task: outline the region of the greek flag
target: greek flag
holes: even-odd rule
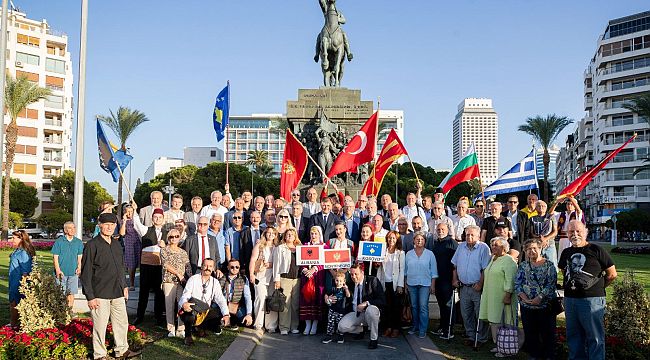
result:
[[[529,154],[486,188],[484,190],[485,198],[493,195],[510,193],[527,190],[538,189],[538,184],[536,174],[536,169],[534,153],[534,148]]]

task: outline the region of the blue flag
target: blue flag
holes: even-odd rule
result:
[[[117,167],[117,164],[120,164],[120,168],[123,172],[128,165],[133,158],[133,157],[122,150],[114,151],[104,132],[101,122],[97,119],[97,136],[100,167],[105,171],[111,174],[114,182],[118,182],[120,176],[120,172]]]
[[[509,170],[487,187],[484,190],[485,197],[500,194],[507,194],[520,191],[537,189],[538,185],[536,174],[536,168],[535,164],[534,149],[527,156],[517,163]],[[476,199],[478,199],[481,194],[479,193]]]
[[[221,90],[217,96],[213,112],[213,126],[216,133],[217,141],[218,143],[224,138],[225,130],[228,125],[229,121],[229,81],[226,86]]]

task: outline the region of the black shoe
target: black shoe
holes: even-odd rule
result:
[[[377,349],[378,345],[378,341],[376,340],[370,340],[368,347],[368,349]]]
[[[364,333],[363,331],[357,334],[356,333],[353,339],[356,340],[363,340],[364,338]]]
[[[344,335],[339,333],[337,333],[336,336],[336,342],[339,344],[343,344],[344,342]]]
[[[133,321],[133,325],[135,326],[139,326],[138,325],[142,324],[142,323],[144,319],[141,317],[135,317],[137,318]]]
[[[121,359],[127,359],[135,357],[140,355],[143,352],[140,350],[136,351],[128,349],[120,358]]]
[[[323,344],[327,344],[331,342],[333,341],[331,340],[333,340],[331,335],[327,335],[322,341]]]
[[[443,335],[445,332],[444,333],[443,329],[438,329],[434,331],[433,330],[429,332],[434,335],[439,336]]]
[[[187,346],[192,346],[194,343],[193,339],[191,335],[187,336],[186,336],[184,340],[184,344]]]

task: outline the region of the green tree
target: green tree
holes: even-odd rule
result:
[[[572,123],[574,121],[564,116],[558,116],[554,114],[550,114],[545,117],[537,116],[528,118],[525,124],[519,126],[518,130],[532,136],[534,140],[540,143],[544,151],[543,156],[544,173],[543,178],[545,186],[544,189],[544,201],[548,203],[549,199],[548,172],[550,161],[550,157],[548,149],[551,144],[565,127]]]
[[[98,118],[108,126],[120,140],[120,150],[127,151],[126,143],[128,139],[142,123],[149,121],[145,114],[137,110],[132,110],[129,108],[120,106],[118,109],[116,114],[111,110],[109,110],[110,114],[109,116],[98,116]],[[120,175],[118,182],[118,204],[122,204],[122,195],[123,179]],[[122,210],[118,207],[118,213]]]
[[[55,211],[43,213],[37,218],[37,222],[41,228],[49,234],[54,233],[57,231],[62,230],[64,223],[68,221],[72,221],[72,214],[60,209],[56,209]]]
[[[628,103],[624,103],[623,106],[626,109],[637,114],[639,118],[646,122],[650,122],[650,92],[645,92],[631,99]],[[635,170],[634,175],[635,175],[642,171],[646,170],[650,170],[650,164],[647,163],[650,162],[650,157],[644,157],[638,160],[643,160],[646,164],[641,166]]]
[[[20,229],[24,227],[23,218],[22,214],[21,214],[14,212],[9,212],[9,229]]]
[[[21,181],[17,179],[11,179],[10,190],[10,212],[14,212],[20,214],[25,218],[29,218],[34,215],[34,211],[38,206],[40,201],[37,196],[37,191],[34,187],[26,185]]]
[[[51,199],[55,208],[66,212],[72,214],[73,210],[74,188],[74,181],[75,173],[71,170],[66,170],[59,176],[53,177],[51,181],[52,192]],[[84,180],[84,206],[83,210],[84,218],[88,220],[92,220],[98,216],[99,212],[98,208],[100,203],[105,200],[113,201],[113,199],[103,187],[97,182],[93,182],[89,183]]]
[[[18,131],[17,118],[21,112],[25,110],[29,105],[47,97],[51,93],[50,89],[39,87],[38,84],[29,81],[25,75],[16,79],[7,74],[7,81],[5,91],[5,106],[10,116],[11,120],[6,129],[5,143],[5,173],[3,195],[3,209],[2,237],[7,239],[7,232],[9,224],[10,194],[11,173],[13,166],[17,141]]]
[[[246,165],[251,165],[255,168],[251,175],[251,190],[254,191],[254,178],[252,174],[255,174],[262,177],[267,178],[269,177],[269,173],[268,168],[270,166],[270,162],[268,156],[268,152],[261,150],[251,150],[248,154]]]

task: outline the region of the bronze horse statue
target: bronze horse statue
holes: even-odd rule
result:
[[[323,76],[323,82],[325,86],[331,86],[336,87],[340,86],[342,77],[345,57],[347,56],[348,61],[352,61],[353,55],[350,50],[347,36],[340,25],[345,23],[345,17],[336,9],[336,0],[318,0],[325,18],[325,24],[317,38],[316,47],[316,54],[314,59],[317,63],[320,57]]]

